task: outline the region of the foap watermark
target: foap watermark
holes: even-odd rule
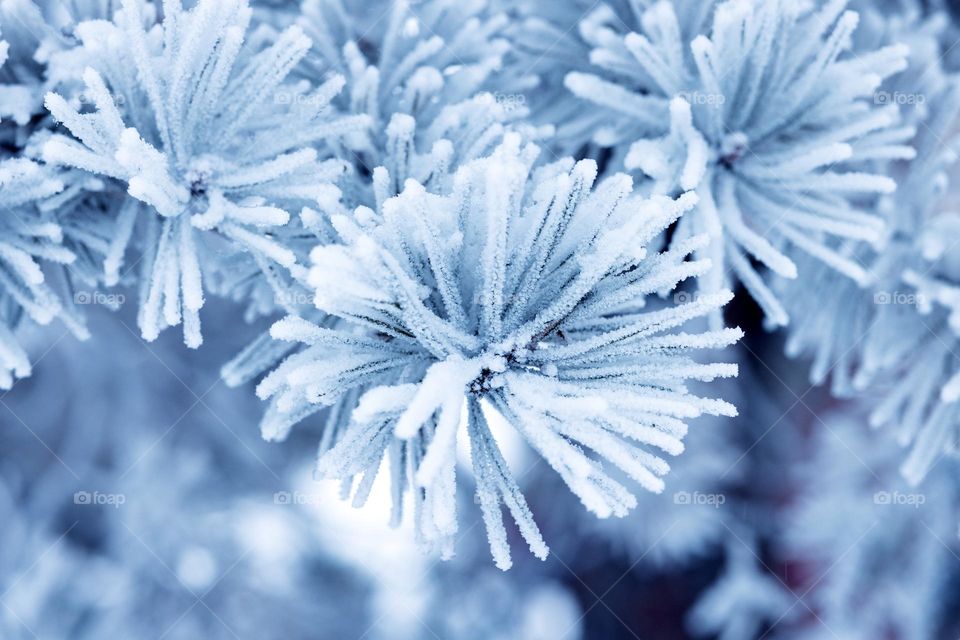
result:
[[[674,504],[681,505],[710,506],[717,508],[726,503],[726,498],[724,494],[714,493],[704,493],[697,491],[693,492],[681,491],[674,494],[673,499]]]
[[[125,298],[124,294],[118,293],[110,293],[98,291],[77,291],[73,297],[74,303],[78,305],[94,305],[105,306],[111,308],[117,308],[125,303]]]
[[[926,300],[923,294],[912,292],[886,291],[879,291],[874,294],[874,303],[878,305],[905,305],[916,306],[925,304]]]
[[[72,97],[76,104],[76,106],[84,107],[85,106],[91,106],[96,107],[98,96],[91,93],[79,92]],[[114,106],[122,110],[126,103],[126,99],[124,95],[115,93],[111,93],[110,98],[113,102]]]
[[[104,493],[97,491],[78,491],[74,493],[73,500],[74,504],[86,506],[91,505],[95,505],[99,506],[103,505],[118,508],[126,502],[126,496],[121,493]]]
[[[527,100],[525,94],[519,93],[514,93],[492,92],[494,93],[485,94],[487,98],[503,108],[505,111],[509,112],[525,108],[527,104]]]
[[[316,294],[302,291],[282,291],[275,294],[275,304],[282,306],[299,306],[306,305],[313,306]]]
[[[725,104],[726,98],[724,94],[716,93],[711,93],[696,91],[690,92],[681,92],[676,95],[682,98],[692,106],[698,105],[709,106],[719,106]]]
[[[293,91],[278,91],[274,93],[273,100],[274,104],[281,105],[305,107],[321,107],[321,113],[329,108],[329,99],[316,92],[312,93]]]
[[[884,91],[879,91],[874,94],[874,101],[876,105],[896,105],[900,106],[921,105],[925,104],[926,100],[926,96],[921,93],[908,93],[896,91],[892,92]]]
[[[672,297],[675,304],[681,305],[684,304],[688,304],[696,302],[702,299],[706,294],[696,291],[679,291],[674,293]]]
[[[920,493],[906,493],[898,491],[888,492],[890,491],[879,491],[874,494],[874,503],[878,505],[907,506],[918,508],[926,502],[926,498],[924,494]]]
[[[322,497],[318,494],[304,493],[297,491],[279,491],[274,493],[273,498],[274,504],[281,505],[315,505],[320,503]]]

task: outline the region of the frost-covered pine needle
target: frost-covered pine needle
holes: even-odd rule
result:
[[[246,37],[252,11],[244,0],[202,0],[187,12],[176,2],[165,3],[163,22],[153,21],[154,6],[135,0],[127,0],[111,21],[86,21],[75,27],[89,66],[83,72],[83,102],[55,93],[46,94],[46,107],[74,137],[56,135],[42,147],[47,162],[71,166],[121,182],[131,197],[144,206],[124,208],[105,265],[106,284],[117,283],[128,245],[139,245],[143,251],[139,324],[144,338],[153,341],[164,327],[183,324],[186,344],[194,348],[201,343],[199,312],[204,303],[203,270],[234,246],[248,252],[260,263],[296,272],[297,254],[273,238],[274,230],[285,226],[300,206],[334,206],[340,193],[332,183],[344,173],[344,162],[330,158],[322,143],[363,129],[370,123],[366,116],[341,116],[328,106],[343,85],[342,77],[334,76],[316,88],[302,82],[283,84],[293,68],[306,54],[312,43],[298,27],[290,27],[268,45]],[[292,93],[303,99],[291,102]]]
[[[275,368],[258,386],[258,394],[272,402],[262,427],[266,438],[283,438],[298,419],[333,404],[317,467],[320,476],[347,480],[360,475],[354,502],[362,505],[384,458],[388,458],[398,519],[404,493],[414,492],[418,535],[449,556],[456,531],[456,440],[469,439],[478,497],[496,563],[503,569],[511,565],[500,505],[507,506],[533,552],[542,558],[548,551],[487,423],[487,411],[497,412],[555,469],[587,508],[601,517],[625,515],[636,500],[613,472],[615,468],[649,491],[661,492],[669,466],[662,456],[680,454],[687,420],[703,413],[733,415],[736,410],[725,402],[693,396],[684,383],[736,375],[736,365],[697,362],[693,353],[734,343],[742,335],[736,328],[688,334],[678,328],[721,307],[731,296],[726,291],[682,305],[646,308],[647,298],[707,272],[709,262],[686,260],[707,239],[694,236],[665,253],[648,252],[649,242],[695,203],[695,197],[639,199],[632,191],[632,179],[622,174],[597,183],[596,164],[567,160],[533,169],[539,149],[511,133],[491,156],[466,164],[456,172],[450,194],[435,194],[411,180],[376,212],[366,208],[333,220],[342,242],[314,249],[310,276],[319,309],[342,320],[331,329],[291,316],[272,327],[274,338],[308,345]]]
[[[64,246],[64,231],[52,213],[41,211],[38,205],[42,200],[60,192],[64,184],[54,174],[37,164],[25,159],[13,159],[0,162],[0,389],[10,389],[14,379],[31,375],[31,365],[28,357],[13,333],[25,317],[44,326],[59,316],[78,337],[85,338],[87,333],[79,318],[72,313],[72,301],[64,302],[51,284],[51,271],[54,267],[67,268],[76,260],[75,254]]]
[[[567,74],[566,83],[571,92],[606,109],[614,121],[593,131],[594,142],[614,148],[627,169],[649,177],[655,192],[673,193],[696,188],[701,202],[695,214],[685,217],[674,236],[676,242],[704,232],[712,238],[701,254],[724,266],[700,282],[705,292],[712,292],[739,282],[763,309],[768,325],[787,325],[787,310],[771,289],[764,270],[786,278],[803,278],[787,249],[797,249],[863,286],[869,274],[854,258],[837,251],[833,239],[879,244],[884,240],[883,219],[861,210],[857,203],[894,190],[894,180],[864,168],[873,159],[912,158],[909,127],[898,128],[898,106],[877,104],[875,93],[885,78],[906,68],[906,47],[894,45],[867,51],[852,51],[852,38],[858,22],[858,13],[844,10],[845,0],[811,3],[788,0],[748,0],[673,2],[663,0],[635,6],[638,31],[622,33],[624,22],[607,7],[582,22],[582,35],[593,47],[589,57],[597,72]]]

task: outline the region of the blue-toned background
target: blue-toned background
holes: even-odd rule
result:
[[[642,495],[638,509],[623,520],[594,521],[548,468],[515,440],[505,448],[553,552],[546,562],[516,552],[514,569],[503,573],[492,565],[478,512],[466,508],[455,559],[445,562],[421,555],[408,527],[388,528],[383,486],[361,511],[340,500],[336,483],[311,481],[317,424],[302,429],[281,445],[262,442],[256,426],[261,406],[252,394],[224,388],[218,367],[256,333],[226,304],[210,309],[211,332],[202,351],[189,351],[173,333],[149,344],[139,339],[128,304],[115,313],[91,307],[93,333],[111,346],[78,342],[68,335],[32,344],[36,373],[2,396],[2,602],[3,638],[644,638],[720,637],[716,630],[739,618],[746,634],[721,637],[828,637],[824,609],[839,607],[846,617],[873,622],[887,614],[903,625],[931,625],[933,635],[889,636],[951,638],[960,635],[960,570],[951,485],[932,482],[919,492],[904,487],[895,474],[900,452],[894,445],[878,456],[862,417],[845,412],[821,390],[811,389],[800,369],[783,357],[779,339],[763,333],[751,308],[734,308],[731,315],[756,336],[745,343],[742,380],[731,388],[742,414],[737,420],[697,421],[663,495]],[[883,504],[874,494],[882,491],[924,496],[920,504]],[[936,473],[956,478],[956,465],[944,460]],[[835,599],[853,586],[858,595],[851,602]]]

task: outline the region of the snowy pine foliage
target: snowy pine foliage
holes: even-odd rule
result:
[[[342,76],[346,86],[331,102],[345,113],[368,118],[370,128],[350,134],[340,155],[351,169],[340,181],[344,206],[377,208],[386,199],[397,194],[407,179],[415,179],[429,189],[448,190],[452,172],[460,164],[490,153],[508,127],[521,130],[532,138],[546,136],[550,129],[525,124],[526,106],[511,101],[519,94],[490,91],[522,82],[514,76],[505,86],[504,57],[510,45],[502,36],[508,19],[486,0],[473,0],[469,3],[440,0],[414,3],[378,0],[361,8],[345,5],[339,0],[308,0],[296,22],[315,43],[295,72],[306,78]],[[235,282],[257,282],[253,285],[225,287],[254,302],[259,315],[274,312],[279,307],[288,313],[311,314],[311,294],[302,279],[273,279],[273,288],[266,288],[252,276],[250,266],[238,270],[230,266],[227,277]],[[234,387],[262,373],[288,351],[264,334],[224,368],[224,379]],[[295,234],[286,245],[305,259],[313,245],[331,240],[324,216],[306,209],[301,217],[307,236]],[[303,94],[287,93],[282,99],[295,105],[305,101]],[[387,169],[377,175],[375,168]]]
[[[0,637],[141,638],[335,637],[561,638],[674,637],[933,640],[960,635],[960,488],[956,475],[960,430],[960,0],[0,0],[0,452]]]
[[[298,23],[315,44],[301,67],[307,78],[336,72],[345,78],[346,88],[334,102],[348,113],[366,115],[372,124],[368,133],[356,134],[355,151],[345,157],[353,163],[355,180],[344,187],[351,202],[375,208],[376,199],[397,194],[408,177],[428,187],[439,186],[453,168],[490,151],[503,133],[504,125],[526,114],[522,104],[513,104],[503,98],[509,85],[500,69],[510,45],[502,33],[509,22],[506,15],[495,10],[495,3],[484,0],[438,0],[419,2],[377,0],[361,8],[335,0],[307,0]],[[391,179],[386,192],[373,193],[370,177],[375,167],[387,167]],[[357,13],[368,17],[359,21]]]
[[[41,90],[40,85],[42,78],[40,67],[34,56],[38,44],[31,29],[22,29],[23,22],[17,6],[5,3],[0,6],[0,142],[9,147],[22,147],[25,141],[24,130],[34,115],[42,111],[42,100],[38,99]],[[27,9],[34,9],[32,5],[27,4]]]
[[[779,623],[785,620],[791,622],[800,616],[800,611],[784,584],[764,569],[755,545],[733,534],[728,544],[727,563],[723,574],[703,595],[691,610],[686,625],[697,637],[715,637],[721,640],[735,640],[742,638],[762,637],[766,625]]]
[[[64,188],[58,177],[39,165],[26,159],[11,159],[0,162],[0,233],[0,389],[10,389],[14,379],[31,375],[31,366],[28,357],[13,334],[24,318],[29,318],[42,326],[59,317],[73,333],[81,338],[87,337],[87,331],[73,309],[72,300],[64,301],[53,287],[59,281],[65,284],[71,279],[65,272],[77,257],[65,244],[65,232],[53,213],[41,205],[44,199],[55,195]]]
[[[692,335],[672,330],[723,305],[730,297],[723,293],[685,305],[645,312],[644,297],[706,272],[710,263],[685,260],[706,239],[695,237],[665,253],[648,253],[645,247],[695,201],[688,195],[675,202],[660,196],[643,202],[631,193],[631,180],[622,174],[597,184],[595,163],[564,161],[533,170],[539,149],[510,134],[492,156],[466,164],[456,174],[450,195],[432,193],[413,180],[376,212],[366,208],[334,220],[343,243],[314,249],[310,280],[320,309],[343,320],[335,329],[317,326],[295,317],[280,321],[271,331],[274,338],[305,343],[310,347],[288,358],[258,385],[258,394],[273,401],[263,424],[265,438],[283,439],[293,424],[324,406],[337,405],[326,425],[318,467],[319,476],[347,479],[363,475],[354,501],[361,505],[385,457],[389,458],[397,520],[407,488],[415,488],[419,536],[449,556],[457,528],[455,505],[456,439],[469,436],[479,499],[498,566],[511,566],[499,505],[506,504],[536,556],[548,551],[491,434],[486,411],[498,413],[548,461],[588,508],[600,516],[623,515],[636,503],[626,488],[573,443],[593,450],[647,489],[660,492],[668,464],[648,447],[673,455],[681,452],[686,419],[705,413],[732,415],[731,405],[690,395],[684,381],[736,375],[736,365],[698,363],[689,357],[695,350],[725,346],[739,339],[739,330],[726,329]]]
[[[10,61],[10,43],[6,40],[0,40],[0,78],[3,82],[0,86],[0,124],[3,128],[3,140],[9,144],[14,144],[20,140],[20,136],[15,132],[11,135],[8,131],[10,119],[18,126],[26,125],[34,111],[32,102],[35,98],[35,92],[19,78],[16,61]],[[0,31],[0,37],[4,36]]]
[[[883,171],[898,178],[901,190],[878,201],[876,211],[886,219],[891,238],[882,250],[846,247],[852,258],[869,268],[872,285],[864,289],[845,282],[837,283],[825,267],[810,264],[811,287],[791,281],[780,289],[796,319],[786,348],[791,355],[814,354],[811,381],[821,383],[830,375],[833,392],[843,397],[882,389],[886,398],[876,405],[870,421],[876,426],[889,425],[897,430],[899,441],[913,450],[902,471],[917,484],[943,453],[955,448],[957,416],[951,382],[958,373],[955,356],[956,330],[950,320],[955,302],[953,270],[957,248],[950,239],[957,230],[956,216],[944,210],[960,141],[953,130],[960,105],[960,83],[943,69],[937,37],[945,25],[934,16],[920,23],[917,14],[909,14],[878,38],[912,39],[911,69],[882,87],[881,96],[912,96],[906,116],[912,131],[917,157],[908,162],[887,162]]]
[[[140,205],[123,207],[105,265],[106,285],[117,284],[128,246],[134,239],[142,241],[141,305],[139,323],[144,339],[153,340],[164,327],[183,323],[186,344],[196,348],[201,342],[199,312],[204,303],[203,268],[225,249],[217,245],[224,240],[250,253],[263,271],[277,265],[292,271],[298,267],[295,252],[275,241],[270,232],[289,223],[292,212],[305,205],[334,206],[340,192],[332,184],[345,170],[342,162],[310,146],[367,127],[366,117],[341,116],[329,109],[330,100],[344,85],[337,76],[314,88],[295,85],[309,100],[290,109],[277,109],[278,98],[294,88],[281,84],[312,45],[299,28],[291,27],[267,47],[244,39],[252,13],[245,3],[205,0],[189,11],[167,2],[163,23],[149,24],[153,6],[131,1],[115,14],[114,22],[88,21],[75,28],[90,65],[83,72],[84,94],[96,107],[91,113],[56,92],[45,96],[48,109],[74,137],[57,135],[45,143],[42,156],[48,162],[76,167],[121,182]]]
[[[742,493],[748,479],[738,462],[741,454],[735,435],[745,433],[747,425],[761,420],[756,416],[743,413],[742,408],[751,408],[740,393],[740,386],[749,387],[743,380],[745,373],[740,364],[738,378],[690,386],[694,392],[707,387],[739,408],[736,419],[720,416],[704,416],[699,419],[683,440],[684,452],[671,461],[665,489],[662,493],[642,492],[636,496],[638,506],[622,519],[585,520],[574,513],[567,514],[567,519],[544,526],[544,536],[550,537],[568,529],[576,530],[584,537],[595,536],[608,543],[614,551],[633,556],[643,555],[644,561],[659,568],[676,567],[708,555],[723,546],[729,527],[735,527],[736,513],[732,495]],[[575,553],[581,542],[576,538],[556,550],[564,556]],[[724,496],[722,509],[715,502],[700,503],[695,496]],[[732,496],[728,505],[726,496]]]
[[[941,69],[935,34],[916,33],[911,64],[907,71],[884,85],[878,95],[920,97],[921,102],[905,116],[914,138],[910,141],[917,151],[916,157],[908,162],[886,161],[881,164],[884,173],[898,176],[900,189],[875,203],[874,212],[886,221],[888,240],[883,247],[845,245],[841,250],[871,273],[869,286],[862,287],[849,280],[837,280],[831,268],[811,257],[794,252],[792,257],[808,275],[805,280],[781,280],[778,284],[778,293],[793,318],[787,348],[791,356],[812,355],[811,381],[821,385],[830,374],[832,391],[839,396],[848,396],[866,387],[879,371],[897,361],[896,335],[887,333],[882,345],[875,339],[873,353],[865,353],[876,323],[887,324],[910,312],[907,305],[876,304],[904,288],[900,284],[904,267],[915,263],[917,258],[917,232],[946,193],[950,166],[953,162],[949,128],[957,114],[956,99],[957,83]],[[882,40],[904,36],[899,32],[873,34]]]
[[[4,42],[0,47],[0,140],[5,146],[21,149],[27,145],[31,134],[49,127],[49,118],[43,103],[44,93],[50,88],[62,84],[72,85],[77,79],[77,72],[82,70],[83,55],[74,49],[77,43],[74,32],[77,24],[85,20],[110,19],[114,6],[119,7],[119,2],[112,0],[85,0],[80,2],[56,0],[6,0],[0,4],[0,37]]]
[[[960,360],[955,353],[960,339],[960,283],[957,268],[958,249],[950,239],[960,232],[960,217],[955,214],[941,214],[930,221],[920,236],[918,249],[923,258],[917,268],[907,268],[902,274],[903,293],[895,291],[887,304],[909,304],[907,312],[881,318],[874,334],[868,337],[867,348],[878,352],[896,336],[899,359],[895,361],[886,354],[882,361],[887,372],[883,387],[891,389],[871,414],[871,421],[875,426],[888,425],[896,430],[899,441],[911,449],[901,471],[912,484],[919,484],[945,453],[957,454],[960,413]]]
[[[853,240],[877,244],[883,240],[883,220],[858,209],[857,201],[894,190],[892,178],[871,172],[864,164],[875,159],[912,157],[908,130],[898,128],[897,106],[878,107],[873,104],[874,93],[885,78],[905,68],[906,47],[893,45],[872,51],[850,52],[858,15],[844,10],[845,0],[826,2],[815,8],[800,2],[748,0],[705,2],[697,1],[634,3],[638,31],[622,33],[623,22],[606,7],[580,25],[585,39],[593,46],[590,57],[598,71],[591,73],[571,72],[565,82],[574,93],[607,109],[614,121],[593,131],[595,142],[614,148],[625,167],[650,178],[654,192],[667,193],[697,188],[702,201],[695,214],[685,218],[674,236],[678,240],[700,233],[710,234],[711,244],[702,253],[725,267],[701,281],[706,293],[739,281],[763,309],[770,326],[787,325],[788,314],[757,266],[787,278],[803,278],[786,249],[797,248],[862,285],[870,279],[862,266],[836,249],[836,240]]]

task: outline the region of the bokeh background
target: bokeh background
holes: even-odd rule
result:
[[[174,333],[145,344],[136,330],[133,310],[117,292],[118,312],[91,304],[89,314],[96,341],[78,342],[68,334],[31,340],[36,373],[0,397],[0,617],[2,638],[328,638],[332,639],[483,638],[537,639],[570,638],[960,638],[960,547],[957,536],[955,463],[945,458],[919,490],[905,487],[896,472],[903,453],[890,436],[868,430],[864,416],[808,383],[804,365],[784,358],[781,336],[765,333],[753,305],[737,302],[727,314],[751,336],[740,347],[741,379],[724,391],[741,408],[738,419],[696,421],[663,495],[646,494],[628,518],[597,521],[572,497],[549,467],[506,431],[500,439],[552,550],[544,563],[527,554],[518,535],[513,539],[515,567],[504,574],[491,561],[478,510],[465,489],[462,530],[456,557],[446,563],[420,553],[408,527],[388,528],[384,485],[362,510],[340,499],[340,486],[311,479],[318,421],[302,426],[282,445],[262,442],[256,425],[262,408],[250,389],[227,389],[219,377],[220,366],[267,325],[247,323],[225,302],[210,307],[208,341],[200,351],[188,350]]]

